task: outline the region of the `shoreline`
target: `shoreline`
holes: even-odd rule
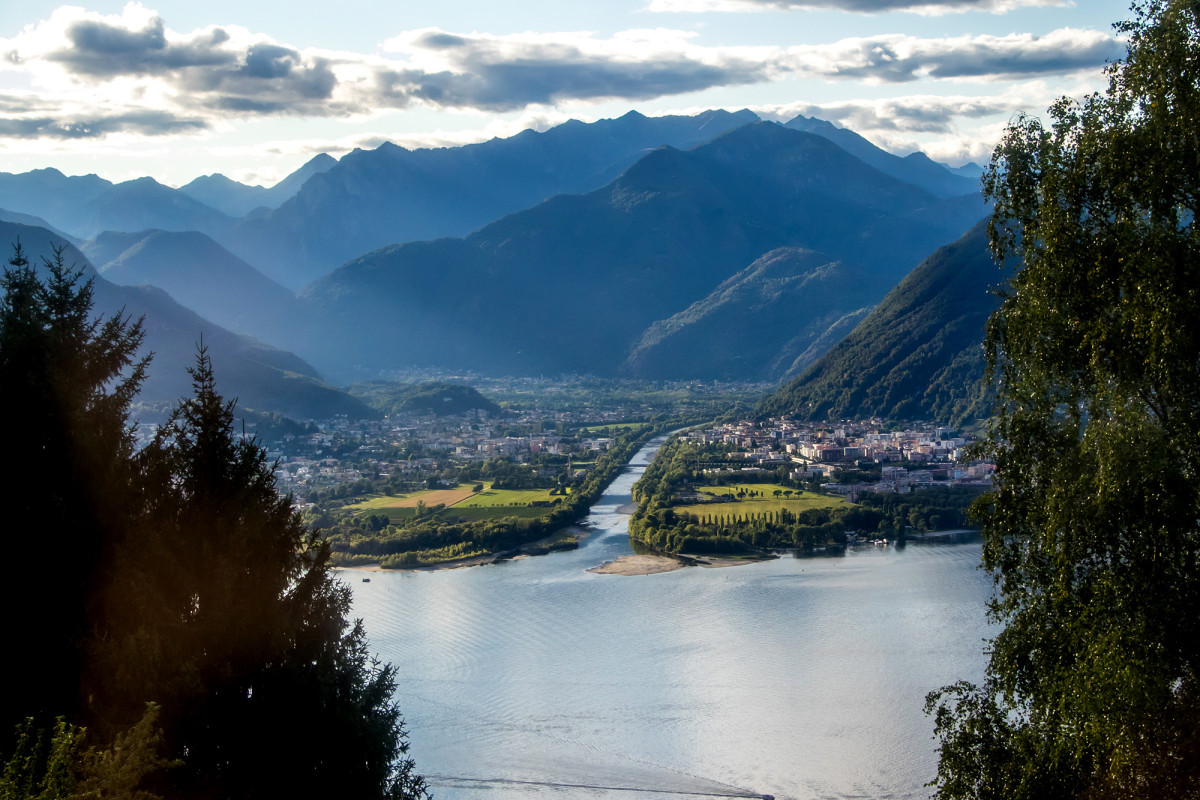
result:
[[[504,553],[475,556],[436,563],[390,569],[382,567],[378,562],[355,565],[338,565],[333,567],[334,570],[365,572],[420,572],[456,569],[478,566],[526,558],[532,555],[548,555],[557,551],[552,549],[542,553],[531,554],[527,549],[536,549],[540,546],[560,539],[563,533],[569,534],[574,540],[576,547],[592,533],[576,522],[542,539],[522,545],[515,549]]]

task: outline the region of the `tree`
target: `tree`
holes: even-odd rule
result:
[[[99,750],[94,746],[83,749],[88,731],[69,723],[60,716],[51,730],[38,729],[31,717],[18,726],[12,753],[0,758],[0,798],[7,800],[77,800],[84,798],[99,800],[159,800],[159,796],[139,788],[147,775],[179,765],[160,756],[161,732],[156,726],[158,707],[149,703],[141,719],[128,730],[118,735],[110,748]]]
[[[1184,0],[1154,0],[1134,5],[1135,18],[1116,27],[1130,37],[1127,58],[1110,66],[1107,93],[1053,105],[1049,129],[1033,118],[1019,117],[997,148],[985,177],[985,191],[996,203],[989,231],[994,256],[1020,262],[986,335],[997,405],[984,449],[996,462],[996,488],[985,500],[984,565],[996,579],[990,615],[1005,627],[994,639],[983,685],[961,683],[930,696],[942,753],[936,784],[941,797],[1200,797],[1200,357],[1200,14],[1200,6]]]
[[[256,441],[234,434],[234,403],[220,397],[208,352],[201,346],[192,372],[193,391],[137,458],[144,503],[102,595],[102,623],[93,638],[85,684],[100,723],[125,725],[135,706],[150,697],[163,705],[162,723],[169,751],[182,755],[182,764],[168,774],[172,795],[265,798],[288,796],[418,797],[425,787],[407,756],[407,736],[394,699],[395,672],[370,657],[362,624],[349,622],[350,591],[332,576],[328,543],[305,529],[289,498],[277,495],[272,465]]]
[[[304,528],[289,498],[280,498],[263,448],[233,431],[233,406],[217,393],[211,361],[202,347],[193,370],[194,391],[143,450],[136,452],[128,412],[147,363],[136,359],[143,327],[124,316],[92,318],[92,283],[66,264],[60,249],[35,272],[18,245],[0,284],[0,403],[15,469],[0,484],[6,508],[5,555],[18,567],[0,585],[10,613],[9,640],[21,648],[4,661],[11,685],[0,701],[0,754],[12,754],[0,769],[0,794],[6,796],[148,796],[147,791],[173,797],[420,797],[426,791],[408,756],[406,731],[394,699],[395,671],[370,657],[362,625],[349,622],[350,589],[332,578],[328,545]],[[52,559],[54,584],[48,591],[38,564]],[[93,745],[80,750],[84,726]]]
[[[0,607],[10,609],[8,640],[19,643],[27,658],[6,658],[6,670],[17,689],[0,695],[0,750],[18,723],[30,715],[44,728],[59,716],[74,717],[80,705],[81,644],[88,628],[86,610],[95,592],[95,579],[112,560],[111,546],[128,511],[133,439],[127,420],[128,407],[141,382],[148,359],[135,360],[143,338],[142,323],[117,314],[104,321],[92,316],[93,280],[82,280],[82,271],[67,267],[60,248],[36,270],[18,241],[0,283],[0,418],[5,421],[6,450],[13,463],[0,487],[6,519],[4,542],[6,561],[17,566],[0,583]],[[54,590],[45,591],[46,574],[35,567],[53,553]]]

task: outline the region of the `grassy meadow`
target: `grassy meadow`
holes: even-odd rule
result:
[[[728,495],[736,498],[731,502],[700,503],[674,506],[676,512],[700,516],[708,515],[727,516],[737,515],[748,516],[779,511],[783,509],[795,513],[814,508],[843,506],[847,503],[843,498],[793,490],[778,484],[770,483],[746,483],[727,486],[699,486],[697,491],[719,497]],[[760,496],[747,496],[740,500],[735,497],[739,490],[758,492]],[[791,497],[785,497],[782,492],[791,490]],[[782,493],[777,497],[773,494],[777,490]]]

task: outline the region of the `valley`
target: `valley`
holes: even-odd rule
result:
[[[258,4],[33,2],[0,6],[0,418],[6,422],[4,605],[12,608],[12,691],[0,695],[0,798],[531,800],[554,797],[956,800],[1200,796],[1196,562],[1200,559],[1200,298],[1197,208],[1200,2],[1156,0],[1119,8],[1113,0],[640,0],[614,3]]]
[[[0,236],[41,257],[56,251],[94,282],[98,312],[143,318],[153,358],[134,408],[146,441],[187,386],[186,366],[201,340],[213,359],[220,389],[236,401],[243,427],[278,461],[276,484],[328,539],[338,563],[412,567],[500,553],[549,537],[553,548],[573,545],[563,527],[580,517],[639,445],[655,434],[692,424],[759,425],[769,417],[799,421],[774,424],[775,443],[808,445],[827,420],[884,418],[969,426],[982,412],[982,328],[1004,276],[987,255],[981,218],[987,211],[974,179],[915,154],[901,159],[848,130],[804,116],[779,125],[745,112],[708,111],[694,116],[620,118],[564,125],[476,145],[411,151],[387,144],[338,159],[317,157],[270,190],[209,174],[175,190],[148,179],[117,184],[45,170],[0,177]],[[767,457],[748,451],[710,486],[697,468],[686,484],[651,503],[659,462],[650,467],[630,533],[644,545],[670,552],[843,545],[844,530],[904,532],[903,513],[856,513],[859,485],[827,480],[836,469],[781,451]],[[668,465],[681,445],[672,440],[659,455]]]

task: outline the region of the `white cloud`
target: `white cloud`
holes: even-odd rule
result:
[[[0,42],[0,70],[15,74],[33,88],[7,91],[0,99],[5,118],[0,139],[102,138],[124,132],[141,136],[196,135],[229,121],[276,117],[366,119],[412,107],[495,113],[531,110],[549,117],[581,104],[605,101],[639,101],[775,81],[784,77],[881,84],[934,80],[984,81],[1091,70],[1122,53],[1122,44],[1105,32],[1064,28],[1039,37],[1031,34],[935,38],[894,35],[850,38],[827,44],[790,47],[733,47],[700,45],[692,32],[664,28],[632,29],[605,37],[592,32],[461,34],[428,27],[389,38],[379,55],[296,48],[236,26],[210,26],[186,33],[173,32],[156,13],[134,2],[117,15],[103,15],[73,7],[60,7],[48,19]],[[936,124],[914,118],[895,125]]]
[[[673,13],[784,11],[824,10],[871,14],[905,12],[923,15],[938,15],[976,11],[998,14],[1025,7],[1068,6],[1073,5],[1072,0],[651,0],[646,9],[653,12]]]

